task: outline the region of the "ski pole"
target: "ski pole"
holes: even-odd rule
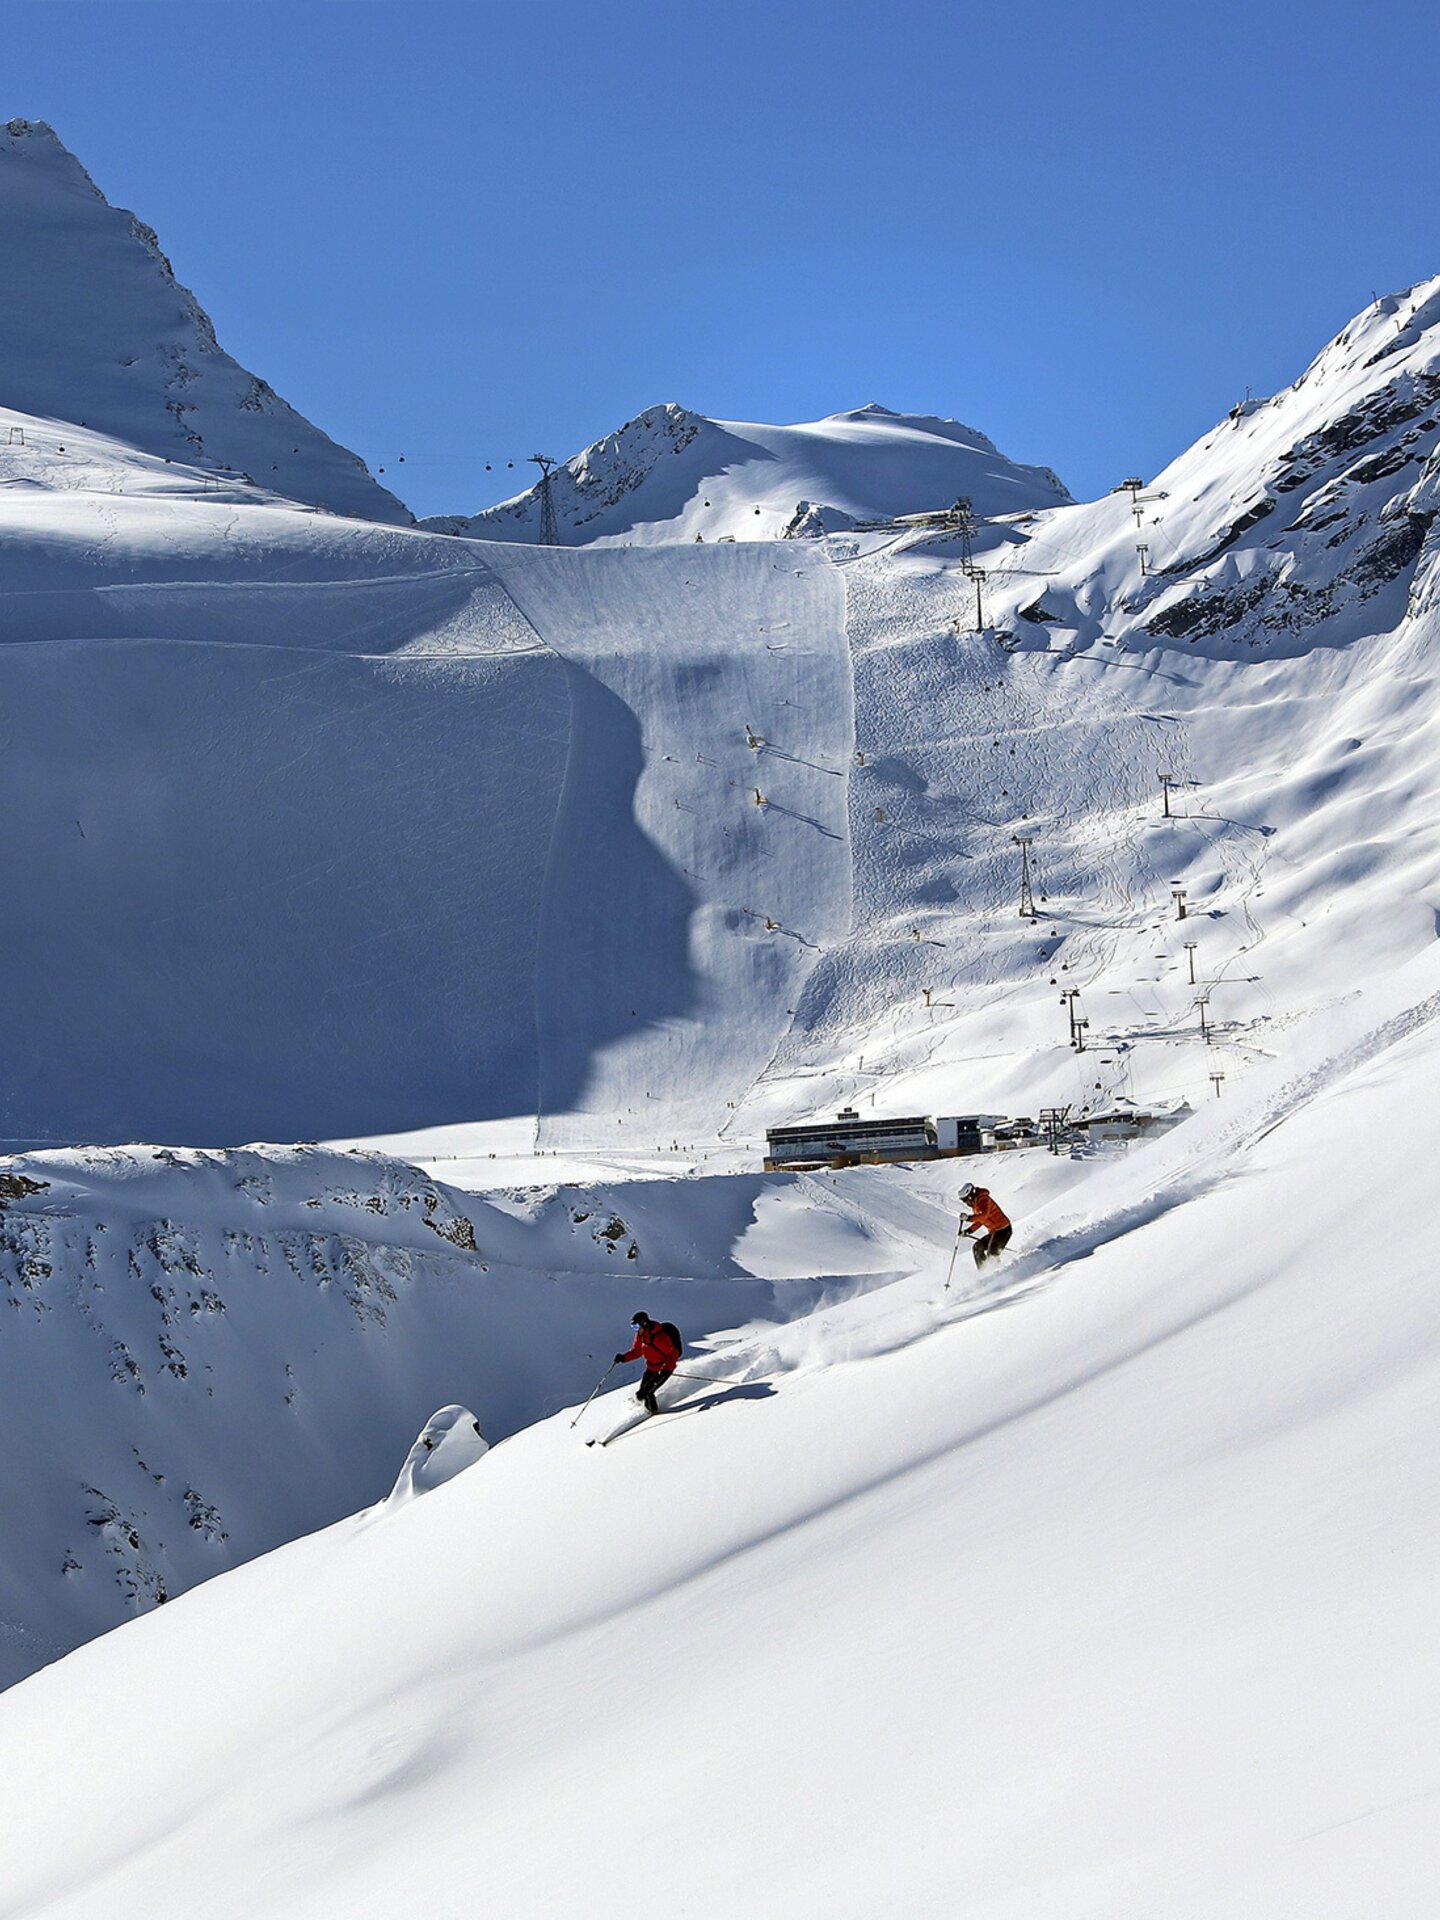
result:
[[[957,1226],[957,1231],[944,1289],[946,1292],[950,1289],[955,1263],[958,1256],[959,1245],[964,1233],[963,1223]]]
[[[572,1429],[579,1421],[612,1372],[619,1363],[612,1361],[611,1365],[601,1377],[584,1404],[570,1424]]]
[[[679,1369],[675,1369],[670,1377],[676,1377],[715,1384],[732,1385],[751,1384],[753,1380],[768,1379],[771,1375],[751,1376],[743,1381],[739,1376],[723,1377],[701,1375]]]

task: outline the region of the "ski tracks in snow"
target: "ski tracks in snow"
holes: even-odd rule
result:
[[[1204,1138],[1196,1140],[1193,1120],[1129,1162],[1131,1192],[1090,1216],[1063,1216],[1052,1233],[1031,1250],[1018,1254],[996,1277],[996,1283],[966,1292],[947,1319],[964,1319],[1016,1301],[1056,1282],[1067,1268],[1243,1175],[1248,1157],[1258,1145],[1324,1094],[1386,1053],[1440,1021],[1439,990],[1351,1034],[1303,1070],[1255,1092],[1231,1116],[1208,1115]]]

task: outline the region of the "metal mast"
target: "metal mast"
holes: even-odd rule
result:
[[[1029,849],[1033,843],[1033,836],[1012,835],[1012,841],[1021,848],[1022,862],[1019,915],[1032,920],[1037,917],[1031,886]]]
[[[551,484],[551,471],[558,463],[549,456],[533,455],[530,460],[541,468],[540,492],[541,506],[541,521],[540,544],[551,545],[559,544]]]

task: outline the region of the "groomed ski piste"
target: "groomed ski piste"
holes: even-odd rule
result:
[[[1146,486],[1083,505],[955,423],[870,410],[751,435],[706,475],[707,421],[663,464],[674,409],[570,464],[619,517],[559,549],[415,529],[359,466],[220,354],[203,313],[43,129],[12,122],[0,162],[39,166],[7,204],[31,224],[32,374],[0,421],[0,665],[7,1040],[0,1198],[0,1425],[9,1477],[0,1744],[10,1761],[0,1915],[617,1913],[656,1896],[689,1915],[914,1912],[1026,1917],[1428,1914],[1440,1787],[1430,1482],[1439,1402],[1428,1218],[1439,990],[1435,601],[1440,282],[1373,303],[1283,395],[1242,406]],[[1183,1124],[1132,1149],[786,1175],[757,1172],[765,1127],[827,1112],[1102,1111],[1190,1106]],[[640,1307],[682,1326],[688,1351],[663,1413],[599,1448],[633,1414],[632,1381],[582,1405]],[[902,455],[977,475],[970,530],[856,530],[849,521],[927,504]],[[991,1185],[1019,1230],[994,1272],[952,1257],[960,1183]],[[797,494],[812,537],[694,541],[705,502],[739,519]],[[66,327],[87,257],[145,350]],[[1030,841],[1037,913],[1018,913],[1019,837]],[[250,472],[223,451],[238,407]]]

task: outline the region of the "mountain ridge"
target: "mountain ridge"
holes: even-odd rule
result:
[[[1049,468],[1021,466],[1007,459],[982,432],[940,416],[900,413],[876,403],[790,426],[711,419],[670,401],[651,407],[554,469],[549,482],[560,544],[646,544],[668,540],[769,539],[797,529],[839,531],[857,522],[947,507],[963,494],[985,513],[1034,510],[1067,502],[1070,496]],[[537,541],[543,529],[542,486],[474,514],[430,516],[421,523],[427,530],[473,538]]]
[[[0,403],[28,416],[83,425],[158,457],[218,469],[287,498],[392,525],[411,525],[409,509],[374,480],[358,456],[337,445],[220,347],[213,322],[194,294],[178,281],[153,229],[128,210],[115,208],[47,122],[14,119],[0,127],[0,232],[8,297],[0,311]]]

